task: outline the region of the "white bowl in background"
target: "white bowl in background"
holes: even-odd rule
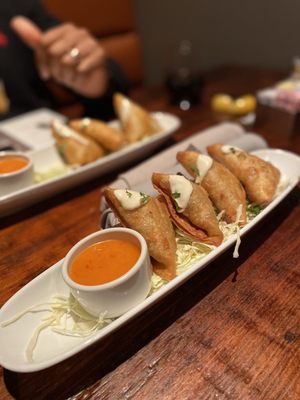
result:
[[[0,173],[0,197],[5,196],[24,188],[33,184],[34,180],[34,175],[33,162],[29,156],[22,152],[16,151],[0,151],[0,160],[7,159],[15,157],[19,157],[26,160],[27,164],[22,168],[16,171],[7,173]]]

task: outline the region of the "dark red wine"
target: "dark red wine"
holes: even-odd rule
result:
[[[168,89],[170,97],[170,102],[172,105],[176,105],[187,109],[191,106],[200,102],[200,92],[202,84],[200,79],[195,77],[190,74],[183,71],[179,71],[171,74],[166,78],[166,85]]]

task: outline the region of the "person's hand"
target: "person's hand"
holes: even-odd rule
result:
[[[35,52],[37,67],[41,78],[45,80],[52,78],[58,82],[65,85],[80,94],[91,98],[100,96],[105,92],[108,82],[108,76],[105,61],[106,57],[104,51],[94,38],[90,35],[88,31],[68,23],[62,24],[43,33],[33,22],[22,16],[12,18],[11,27],[25,43]]]

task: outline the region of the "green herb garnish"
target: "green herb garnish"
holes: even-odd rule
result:
[[[182,210],[182,208],[178,206],[178,205],[175,201],[175,208],[177,212],[181,212]]]
[[[65,152],[66,144],[62,144],[58,143],[56,145],[58,151],[60,155],[64,156]]]
[[[132,193],[127,190],[125,192],[128,198],[131,198],[132,197]]]
[[[173,194],[172,192],[172,196],[175,200],[176,199],[180,198],[181,194],[178,192],[174,192]]]
[[[141,195],[140,202],[141,204],[145,204],[149,199],[149,196],[141,192],[140,193],[140,197]]]
[[[173,192],[172,195],[172,196],[175,201],[174,204],[175,202],[175,207],[177,212],[179,212],[183,209],[177,204],[176,199],[177,199],[181,197],[181,193],[177,192]]]
[[[190,169],[198,176],[200,176],[200,172],[198,168],[195,166],[191,166]]]
[[[251,219],[252,219],[258,215],[262,210],[262,207],[256,204],[252,203],[248,203],[247,206],[247,210],[246,210],[248,218]]]

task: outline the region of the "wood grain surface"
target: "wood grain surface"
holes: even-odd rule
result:
[[[296,400],[300,398],[300,349],[299,345],[300,299],[299,280],[300,270],[300,191],[298,186],[283,202],[242,239],[239,259],[233,259],[231,248],[187,282],[108,337],[60,364],[39,372],[22,374],[0,368],[0,399],[57,400],[69,398],[79,400],[93,399],[126,400],[186,399],[279,400]],[[118,171],[111,175],[94,180],[13,215],[0,219],[0,275],[1,279],[0,302],[1,306],[23,286],[63,257],[78,240],[99,228],[99,204],[101,187],[116,177]],[[166,110],[180,116],[183,122],[182,127],[165,146],[180,140],[214,123],[208,103],[212,94],[225,91],[233,95],[252,93],[283,77],[280,72],[255,69],[226,67],[205,74],[202,103],[185,112],[169,106],[166,91],[162,87],[144,88],[131,95],[150,110]],[[300,135],[274,134],[259,118],[252,130],[263,135],[272,147],[280,147],[300,154]]]

